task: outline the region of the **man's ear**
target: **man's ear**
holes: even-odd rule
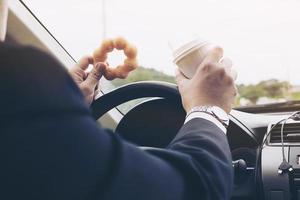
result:
[[[0,41],[4,41],[5,39],[7,28],[8,9],[8,0],[0,0]]]

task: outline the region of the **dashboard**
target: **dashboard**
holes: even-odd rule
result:
[[[289,142],[284,144],[285,152],[289,162],[293,168],[293,172],[278,174],[278,168],[282,161],[282,146],[274,139],[278,139],[278,129],[271,132],[270,138],[262,146],[266,133],[271,125],[287,117],[289,113],[263,114],[252,114],[234,110],[230,113],[230,124],[227,133],[228,140],[232,154],[235,177],[234,191],[232,197],[233,200],[238,199],[248,200],[253,199],[296,199],[300,198],[300,166],[298,162],[300,161],[300,142],[297,147],[298,136],[296,133],[300,133],[300,126],[295,122],[291,122],[286,124],[287,135],[291,133],[289,127],[291,123],[297,124],[292,127],[296,135],[292,136],[294,144]],[[128,112],[120,122],[116,130],[117,132],[121,133],[122,137],[140,146],[147,146],[159,148],[165,148],[174,137],[184,122],[185,116],[185,112],[179,103],[167,101],[161,98],[154,98],[141,103]]]

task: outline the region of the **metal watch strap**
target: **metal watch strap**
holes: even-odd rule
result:
[[[190,114],[200,112],[208,114],[212,116],[220,122],[226,129],[228,128],[228,124],[226,123],[221,119],[212,111],[211,112],[203,110],[193,110],[192,108],[191,112],[190,110],[186,116],[186,119]]]

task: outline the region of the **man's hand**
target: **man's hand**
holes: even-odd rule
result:
[[[87,73],[86,70],[90,64],[93,64],[93,58],[88,56],[86,56],[81,59],[80,60],[69,72],[72,77],[81,90],[84,96],[87,103],[90,104],[92,103],[95,95],[95,90],[97,89],[99,81],[101,78],[103,73],[106,68],[106,64],[102,63],[98,63],[95,65],[90,73]]]
[[[232,62],[228,59],[223,59],[220,63],[220,61],[223,56],[223,52],[222,48],[216,47],[210,51],[202,63],[201,63],[192,79],[188,79],[177,69],[176,79],[184,108],[188,112],[194,107],[204,105],[218,106],[228,113],[231,111],[235,96],[236,96],[236,88],[234,82],[236,78],[236,73],[232,69]]]

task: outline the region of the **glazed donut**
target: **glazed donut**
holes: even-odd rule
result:
[[[138,67],[138,63],[136,58],[137,56],[137,48],[134,46],[128,43],[124,38],[120,37],[117,38],[113,40],[109,39],[103,40],[103,41],[100,47],[94,51],[93,56],[94,60],[94,64],[98,63],[99,62],[106,62],[107,60],[107,54],[115,49],[119,50],[123,50],[124,53],[127,58],[124,61],[124,63],[114,68],[107,66],[106,70],[104,72],[103,76],[108,80],[112,80],[116,78],[118,78],[125,79],[131,71],[132,71]]]

